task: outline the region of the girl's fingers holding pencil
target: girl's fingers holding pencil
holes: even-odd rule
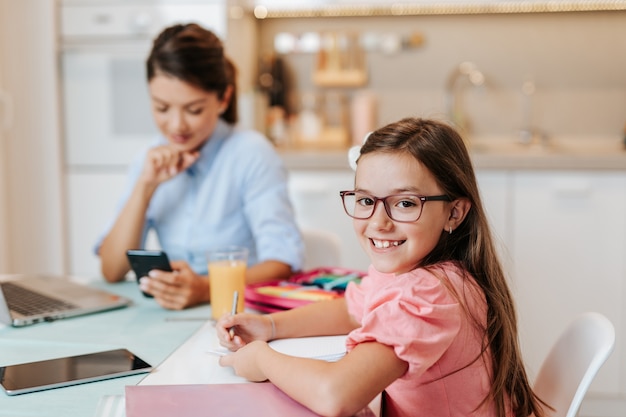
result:
[[[241,313],[234,315],[226,315],[218,320],[216,327],[217,335],[221,345],[231,350],[236,350],[245,345],[253,341],[258,340],[267,341],[269,336],[268,327],[269,323],[267,318],[263,315],[246,313]],[[230,336],[229,331],[234,326],[234,333],[233,337]]]
[[[230,330],[234,325],[234,316],[229,315],[225,315],[218,320],[216,324],[216,331],[220,345],[228,348],[232,350],[236,350],[236,346],[234,343],[234,337],[231,337]]]

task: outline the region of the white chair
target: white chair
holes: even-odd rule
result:
[[[615,338],[615,332],[613,324],[603,315],[595,312],[589,312],[578,317],[568,326],[555,343],[544,360],[536,378],[533,389],[538,396],[556,411],[546,410],[546,416],[553,417],[575,417],[586,393],[595,376],[614,348]]]
[[[330,266],[340,266],[341,258],[341,240],[337,234],[327,231],[316,229],[302,229],[303,240],[305,247],[305,256],[303,270],[309,270],[319,267]]]

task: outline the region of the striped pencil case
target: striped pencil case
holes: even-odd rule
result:
[[[323,267],[293,275],[289,280],[247,286],[245,292],[246,307],[267,313],[286,310],[315,302],[334,299],[342,296],[349,282],[359,282],[366,274],[365,272],[339,267]]]

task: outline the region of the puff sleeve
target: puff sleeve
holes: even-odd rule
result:
[[[359,285],[351,284],[345,293],[349,312],[362,326],[351,332],[346,343],[349,351],[360,343],[374,341],[392,347],[398,357],[410,364],[407,373],[404,377],[412,378],[421,375],[443,356],[459,333],[462,325],[462,308],[450,291],[433,273],[423,269],[418,269],[402,275],[382,274],[370,268],[370,273]]]

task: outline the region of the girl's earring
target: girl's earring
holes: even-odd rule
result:
[[[449,229],[449,234],[452,234],[452,230],[453,232],[452,227],[450,224]]]

